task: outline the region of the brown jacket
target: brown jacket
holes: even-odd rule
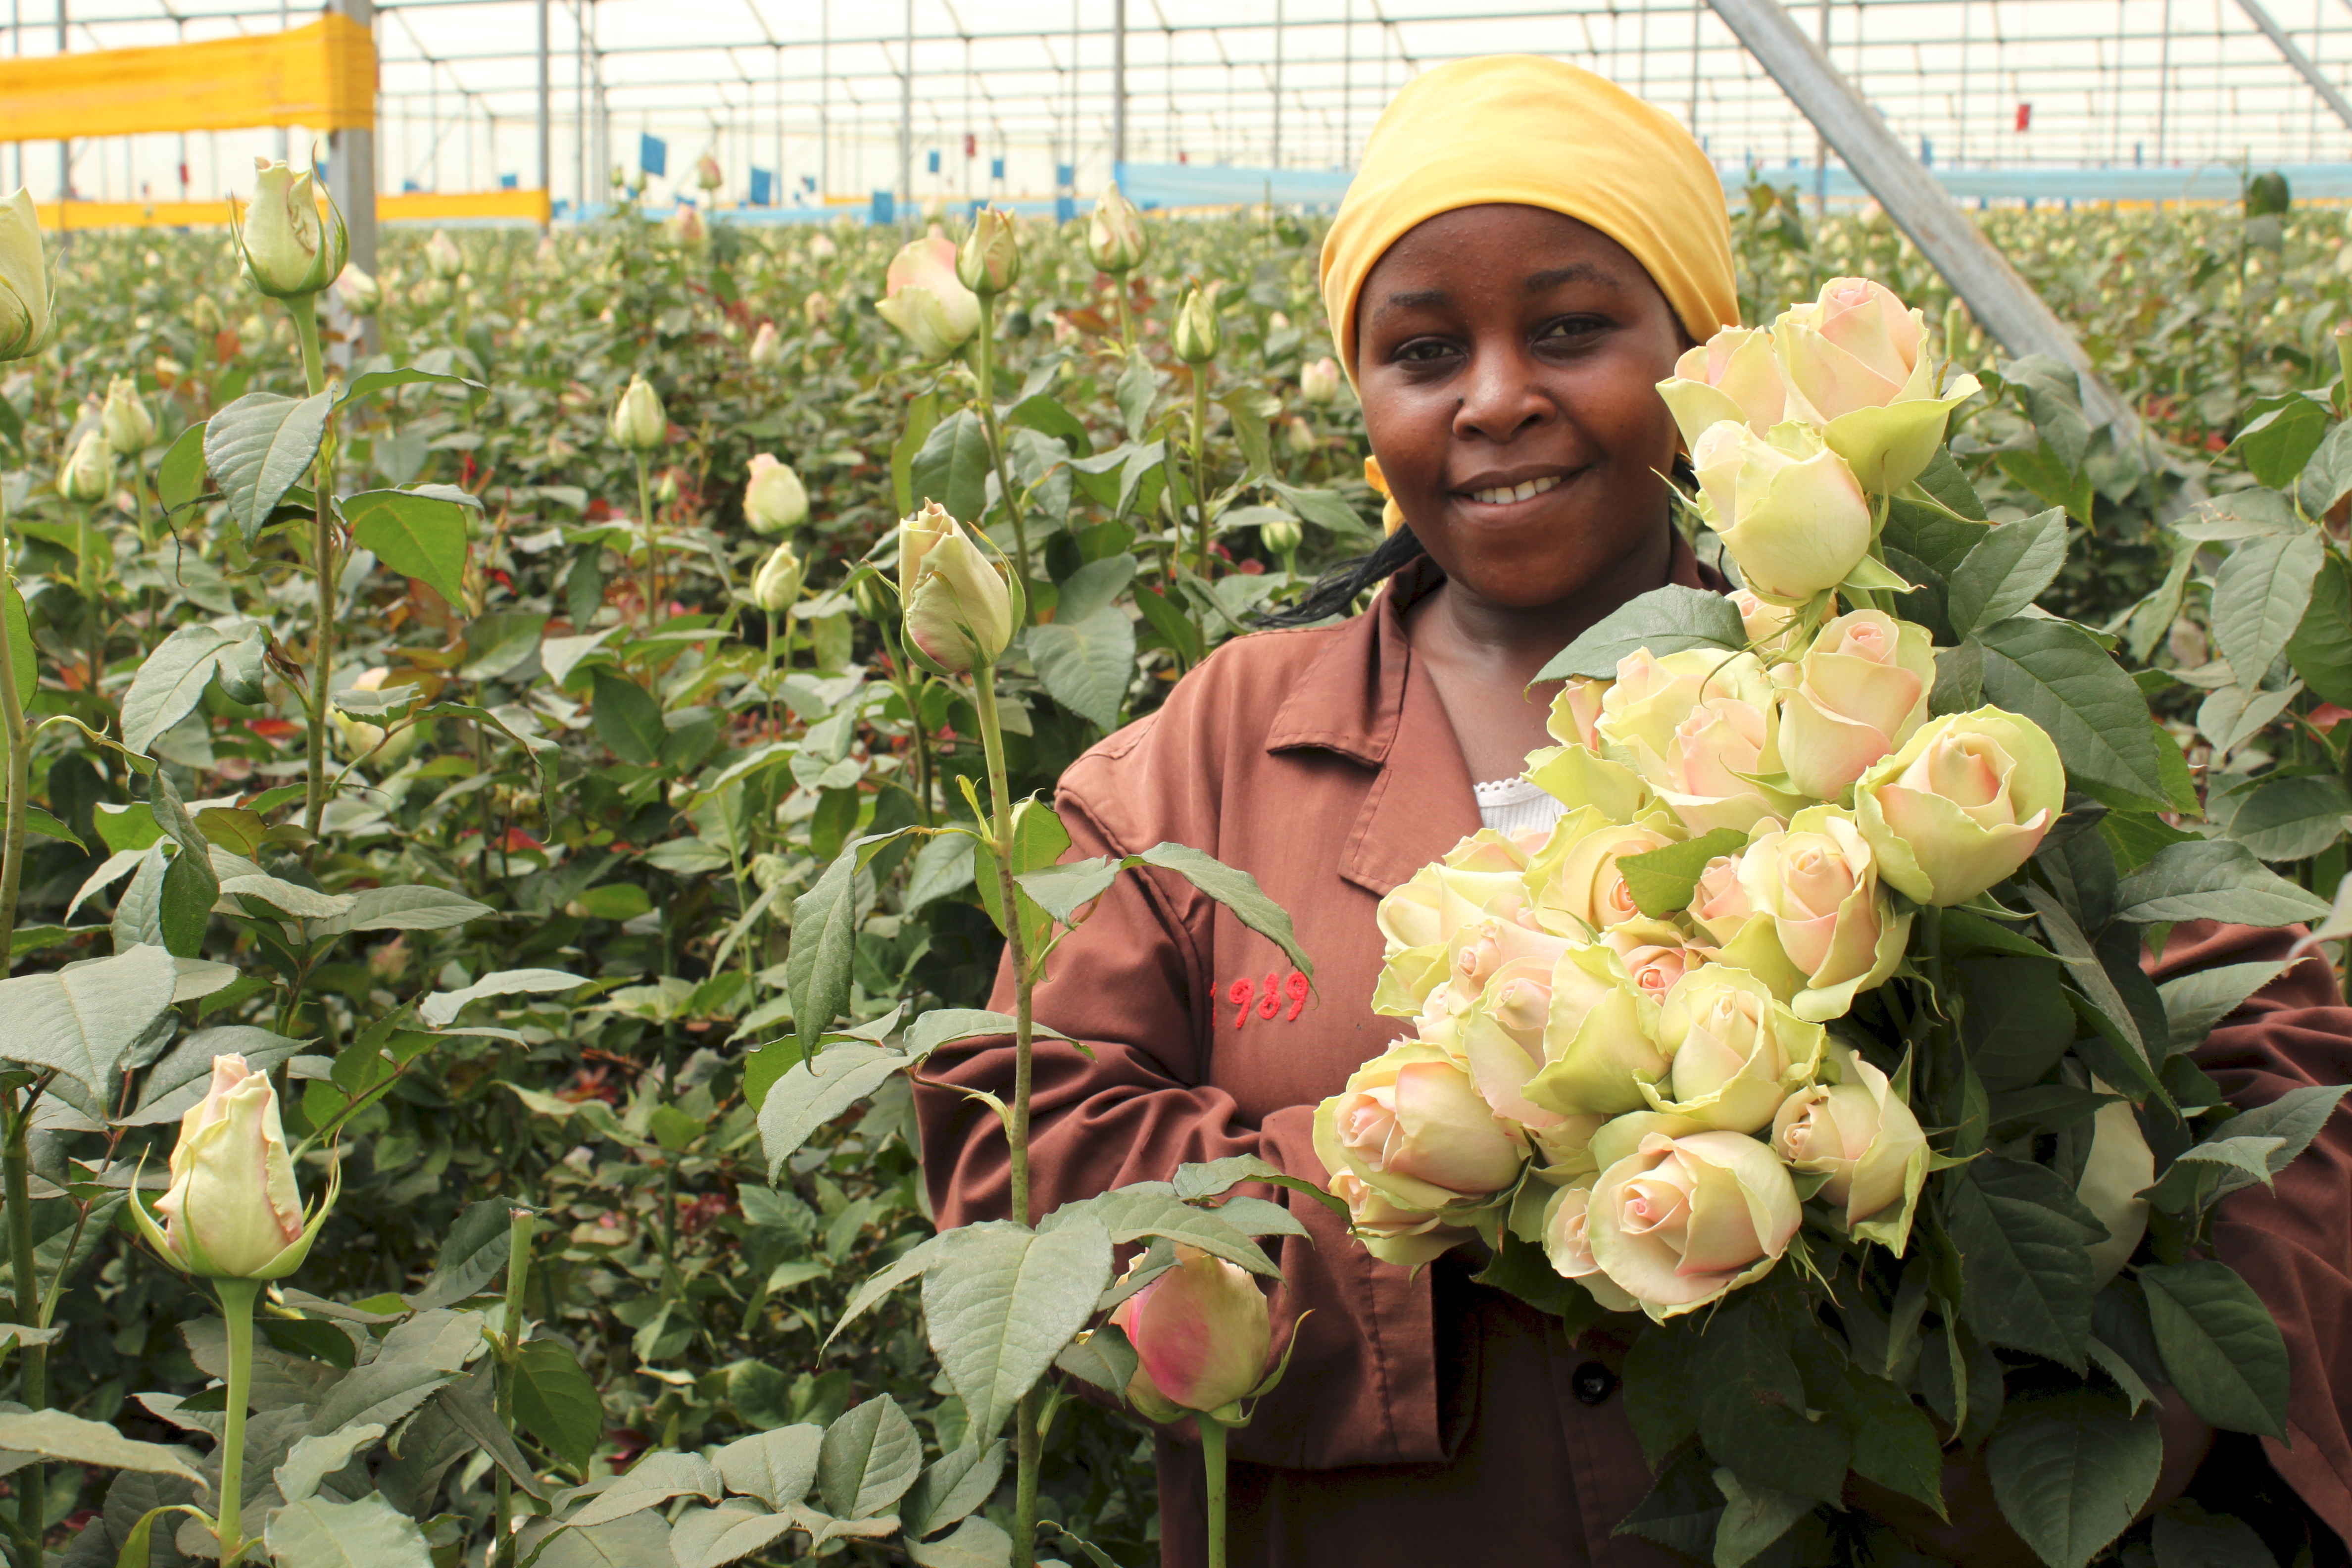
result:
[[[1312,995],[1295,1004],[1281,951],[1177,877],[1153,870],[1123,878],[1057,952],[1036,996],[1039,1020],[1088,1044],[1096,1058],[1043,1040],[1034,1055],[1034,1202],[1039,1211],[1123,1184],[1168,1178],[1178,1164],[1248,1152],[1319,1183],[1310,1131],[1315,1106],[1401,1031],[1369,1007],[1381,963],[1377,900],[1480,826],[1470,778],[1433,685],[1407,646],[1401,609],[1439,580],[1427,563],[1399,576],[1369,614],[1331,626],[1256,634],[1227,644],[1180,683],[1160,710],[1099,742],[1063,775],[1055,800],[1078,858],[1183,842],[1248,871],[1289,913],[1315,971]],[[1570,1347],[1549,1321],[1443,1263],[1415,1277],[1370,1258],[1319,1205],[1290,1199],[1307,1234],[1281,1247],[1276,1343],[1309,1309],[1286,1380],[1234,1440],[1234,1563],[1256,1564],[1422,1563],[1465,1546],[1534,1563],[1639,1568],[1682,1560],[1611,1528],[1639,1501],[1650,1481],[1614,1388],[1623,1347],[1598,1330]],[[2324,1374],[2352,1344],[2346,1213],[2352,1142],[2330,1139],[2252,1223],[2225,1226],[2223,1249],[2287,1317],[2297,1357],[2297,1454],[2281,1467],[2338,1531],[2352,1531],[2352,1447]],[[2302,1082],[2352,1078],[2352,1027],[2323,964],[2308,963],[2271,989],[2282,1012],[2215,1036],[2251,1102]],[[1003,1215],[1007,1204],[1005,1143],[992,1114],[937,1088],[918,1092],[929,1184],[942,1227]],[[1201,1562],[1198,1450],[1161,1443],[1161,1507],[1167,1563]],[[946,1082],[1010,1091],[1010,1044],[983,1040],[935,1056],[931,1072]],[[1678,546],[1674,579],[1700,586],[1700,568]]]

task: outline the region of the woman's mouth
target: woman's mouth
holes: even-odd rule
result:
[[[1502,505],[1528,500],[1554,489],[1563,482],[1563,476],[1549,475],[1532,479],[1516,485],[1475,489],[1465,492],[1470,500],[1485,504]]]

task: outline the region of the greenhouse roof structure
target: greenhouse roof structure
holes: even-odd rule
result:
[[[373,28],[378,53],[377,183],[383,192],[454,192],[542,184],[561,209],[604,199],[612,170],[649,174],[654,197],[695,190],[690,168],[707,152],[719,163],[718,203],[791,207],[865,206],[877,190],[921,202],[1050,197],[1096,189],[1118,163],[1345,173],[1389,94],[1413,74],[1445,60],[1507,49],[1551,54],[1600,70],[1685,119],[1721,168],[1811,185],[1826,162],[1816,129],[1706,0],[338,0]],[[2225,168],[2339,164],[2352,155],[2352,111],[2334,85],[2352,80],[2352,0],[1796,0],[1786,8],[1912,153],[1937,172]],[[264,34],[316,21],[319,13],[278,0],[7,0],[0,47],[22,58]],[[67,148],[73,195],[120,201],[212,198],[238,184],[245,156],[274,153],[309,133],[299,128],[87,137]],[[51,199],[61,173],[54,144],[19,143],[0,171]]]

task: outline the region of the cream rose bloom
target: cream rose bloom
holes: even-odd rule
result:
[[[1800,793],[1822,800],[1837,800],[1864,771],[1906,742],[1927,718],[1927,698],[1936,678],[1931,636],[1926,629],[1873,609],[1841,616],[1823,626],[1798,665],[1798,682],[1782,700],[1779,754],[1790,780]]]
[[[1445,1225],[1439,1215],[1400,1206],[1349,1171],[1343,1169],[1329,1176],[1327,1189],[1349,1206],[1351,1233],[1370,1254],[1383,1262],[1416,1269],[1476,1235],[1473,1228]]]
[[[1664,997],[1658,1023],[1659,1041],[1670,1062],[1662,1085],[1644,1080],[1643,1090],[1654,1109],[1717,1129],[1753,1133],[1769,1125],[1784,1100],[1820,1072],[1827,1040],[1822,1026],[1801,1020],[1757,977],[1722,964],[1706,964],[1689,971]]]
[[[1658,384],[1658,390],[1675,419],[1686,447],[1695,445],[1700,435],[1717,423],[1736,420],[1761,436],[1786,417],[1787,390],[1769,329],[1733,327],[1721,330],[1706,343],[1686,351],[1676,362],[1675,376]]]
[[[1643,1136],[1636,1152],[1601,1171],[1591,1195],[1584,1225],[1587,1246],[1599,1270],[1656,1321],[1694,1310],[1766,1275],[1783,1254],[1802,1220],[1801,1208],[1790,1173],[1767,1145],[1741,1133],[1712,1130],[1673,1138],[1657,1132]]]
[[[1489,916],[1523,921],[1530,917],[1525,879],[1528,854],[1503,835],[1484,829],[1458,842],[1442,860],[1425,866],[1382,899],[1375,916],[1385,941],[1384,964],[1373,1001],[1375,1012],[1412,1017],[1431,1005],[1433,994],[1447,984],[1457,955],[1453,949],[1454,938],[1468,924]]]
[[[1726,420],[1708,428],[1692,447],[1692,461],[1701,487],[1700,510],[1730,552],[1748,586],[1770,598],[1796,604],[1838,585],[1863,562],[1872,542],[1872,508],[1843,457],[1822,445],[1809,427],[1792,425],[1777,426],[1768,439],[1743,424]]]
[[[1796,1170],[1829,1177],[1816,1194],[1842,1209],[1849,1230],[1886,1246],[1899,1257],[1904,1252],[1913,1212],[1927,1173],[1929,1152],[1923,1131],[1905,1099],[1895,1092],[1885,1073],[1851,1054],[1841,1066],[1844,1082],[1808,1086],[1790,1095],[1773,1116],[1770,1137],[1773,1149]]]
[[[1789,416],[1821,424],[1825,443],[1849,464],[1855,478],[1874,493],[1891,493],[1924,472],[1942,441],[1950,410],[1980,389],[1974,376],[1960,374],[1940,385],[1922,314],[1874,280],[1838,277],[1825,282],[1815,302],[1785,310],[1771,329],[1789,393]]]
[[[1640,1304],[1601,1273],[1591,1249],[1589,1229],[1590,1206],[1597,1172],[1552,1192],[1541,1218],[1540,1240],[1549,1261],[1559,1276],[1579,1281],[1606,1310],[1622,1311],[1637,1310]]]
[[[1549,840],[1530,858],[1524,879],[1534,920],[1546,930],[1574,939],[1587,939],[1640,914],[1616,863],[1624,857],[1645,854],[1666,847],[1675,840],[1654,826],[1614,823],[1597,808],[1588,806],[1568,813],[1555,827]]]
[[[1609,757],[1630,766],[1692,835],[1724,827],[1746,831],[1767,816],[1778,821],[1802,802],[1753,781],[1756,776],[1780,773],[1775,687],[1759,661],[1751,654],[1690,648],[1656,658],[1642,648],[1620,661],[1617,679],[1603,698],[1592,728]]]
[[[1441,1051],[1418,1042],[1403,1041],[1351,1074],[1344,1092],[1321,1102],[1314,1121],[1314,1145],[1328,1173],[1349,1172],[1367,1187],[1402,1207],[1431,1213],[1477,1205],[1515,1182],[1527,1155],[1522,1135],[1494,1115],[1467,1075]]]
[[[2066,778],[2054,744],[2032,720],[1989,707],[1932,721],[1914,733],[1899,751],[1865,771],[1854,786],[1856,822],[1877,858],[1880,873],[1888,883],[1922,903],[1948,906],[1971,899],[2013,873],[2032,855],[2063,808]]]
[[[1798,1016],[1818,1022],[1843,1015],[1855,994],[1884,982],[1901,960],[1912,916],[1895,914],[1889,892],[1879,885],[1876,859],[1850,814],[1832,805],[1808,807],[1792,817],[1787,829],[1759,834],[1739,859],[1739,883],[1755,912],[1772,921],[1772,934],[1790,964],[1805,976],[1805,986],[1790,1001]]]

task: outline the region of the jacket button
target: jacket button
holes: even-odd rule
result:
[[[1619,1377],[1598,1362],[1588,1362],[1578,1367],[1572,1374],[1571,1384],[1574,1394],[1579,1402],[1588,1406],[1598,1406],[1607,1400],[1617,1385]]]

